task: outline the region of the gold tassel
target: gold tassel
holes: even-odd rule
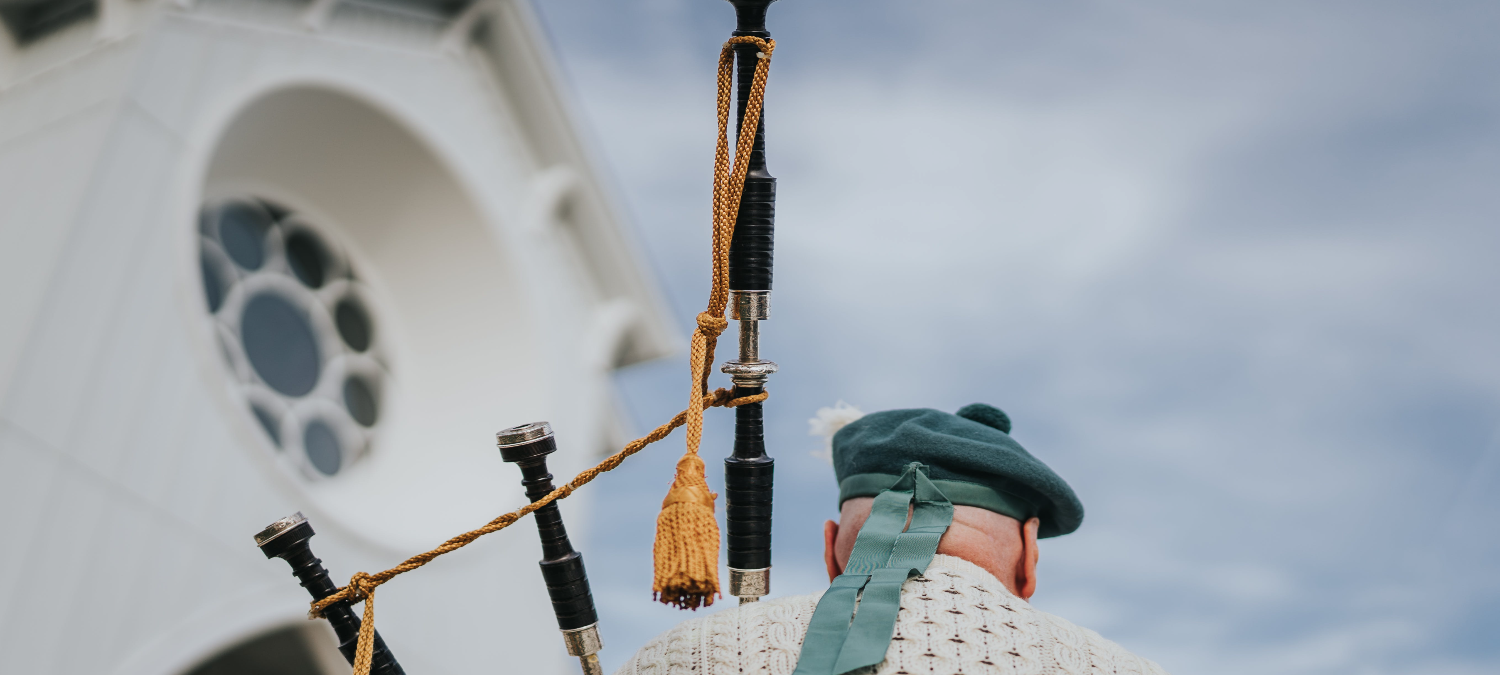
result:
[[[681,609],[692,609],[712,605],[719,590],[717,575],[720,538],[715,515],[716,495],[709,490],[706,480],[704,462],[695,454],[688,454],[679,461],[673,485],[663,502],[663,508],[658,517],[654,548],[655,574],[653,589],[656,599]]]

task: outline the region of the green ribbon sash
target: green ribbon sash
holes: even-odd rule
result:
[[[893,636],[900,605],[901,587],[907,579],[922,574],[933,559],[941,537],[952,522],[954,506],[929,478],[924,464],[914,462],[908,465],[893,486],[876,496],[871,513],[861,530],[844,573],[837,577],[817,604],[793,675],[839,675],[882,662]]]

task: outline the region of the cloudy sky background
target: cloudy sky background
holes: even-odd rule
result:
[[[775,594],[823,589],[820,522],[835,513],[833,472],[816,457],[805,419],[840,398],[868,410],[995,403],[1014,417],[1016,438],[1075,485],[1089,512],[1079,533],[1043,543],[1039,607],[1095,629],[1176,673],[1494,674],[1500,666],[1500,264],[1500,86],[1500,5],[1481,2],[1124,2],[785,0],[772,7],[769,25],[778,42],[767,98],[770,169],[780,179],[775,303],[762,351],[783,368],[771,381],[767,439],[778,462]],[[733,23],[730,5],[709,0],[549,0],[537,4],[590,130],[685,333],[706,299],[714,60]],[[686,615],[648,601],[652,523],[681,444],[680,436],[599,482],[589,556],[603,615],[607,668]],[[622,399],[639,429],[650,429],[685,404],[686,364],[680,357],[622,373]],[[730,412],[712,414],[705,457],[728,454]]]

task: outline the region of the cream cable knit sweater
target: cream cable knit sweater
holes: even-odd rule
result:
[[[1025,674],[1029,675],[1096,674],[1167,675],[1157,664],[1134,655],[1096,633],[1040,611],[1007,591],[992,575],[966,560],[937,554],[925,575],[908,580],[903,587],[896,632],[885,660],[874,669],[874,675]],[[685,622],[647,643],[615,675],[789,675],[794,671],[804,635],[820,595],[806,595],[754,603]]]

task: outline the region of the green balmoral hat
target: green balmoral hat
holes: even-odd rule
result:
[[[844,426],[832,437],[832,458],[840,489],[839,503],[855,497],[873,497],[894,485],[907,465],[915,461],[927,465],[932,482],[955,504],[982,508],[1024,521],[1032,517],[1040,518],[1039,538],[1070,534],[1082,524],[1083,506],[1067,483],[1010,437],[1011,421],[1001,409],[975,402],[952,414],[932,409],[900,409],[869,414]]]

